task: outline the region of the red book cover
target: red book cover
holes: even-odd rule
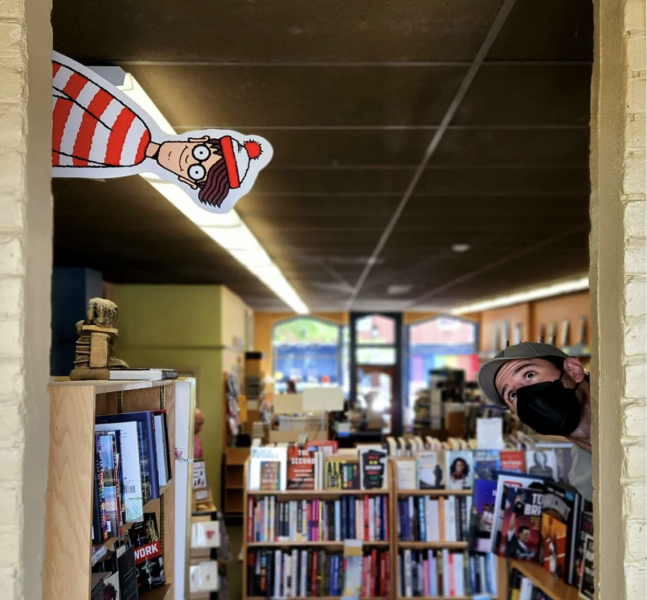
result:
[[[315,490],[315,451],[306,449],[304,445],[292,444],[287,448],[287,490]]]
[[[314,550],[313,555],[312,567],[311,588],[311,596],[316,597],[317,595],[318,566],[318,552]]]
[[[370,507],[369,498],[367,494],[364,498],[364,541],[370,541],[370,517],[371,519],[370,511]]]
[[[387,541],[390,539],[389,522],[390,521],[389,516],[389,496],[384,496],[383,504],[385,508],[384,515],[384,523],[385,535],[384,540]]]
[[[454,553],[449,552],[449,580],[450,584],[449,588],[450,594],[448,594],[452,597],[456,595],[455,580],[454,557]]]
[[[380,576],[379,597],[386,596],[386,553],[382,552],[380,556]]]
[[[369,574],[368,576],[369,568],[369,563],[370,557],[366,556],[362,562],[362,596],[367,597],[369,596],[368,589],[368,582]]]
[[[390,556],[391,556],[389,552],[385,552],[385,563],[386,567],[385,571],[385,588],[384,595],[389,597],[391,588],[391,563]]]
[[[523,451],[518,451],[502,450],[500,453],[500,463],[502,471],[518,473],[522,474],[525,473],[525,457]]]

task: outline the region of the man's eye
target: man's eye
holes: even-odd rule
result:
[[[535,373],[533,372],[528,372],[525,377],[527,378],[525,379],[532,379],[535,375]]]
[[[511,392],[509,395],[509,400],[511,401],[515,401],[517,396],[516,393],[517,392]]]

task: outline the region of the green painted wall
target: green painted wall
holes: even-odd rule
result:
[[[193,374],[197,380],[197,405],[205,414],[205,423],[200,436],[204,451],[208,479],[217,505],[221,509],[222,422],[223,408],[223,372],[243,359],[242,348],[231,348],[232,340],[238,338],[245,340],[245,318],[231,318],[250,311],[239,298],[222,286],[114,285],[114,300],[119,308],[118,328],[119,336],[116,346],[116,357],[126,360],[131,367],[156,367],[173,368],[182,374]]]

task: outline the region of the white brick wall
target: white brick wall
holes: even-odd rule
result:
[[[42,597],[42,576],[48,440],[48,404],[46,389],[49,368],[50,324],[51,235],[52,220],[50,187],[51,27],[48,21],[52,3],[39,0],[0,0],[0,598],[8,600],[37,600]]]
[[[594,4],[596,13],[592,116],[591,285],[594,308],[594,362],[592,386],[596,539],[597,595],[600,600],[631,600],[644,597],[647,577],[646,520],[646,373],[646,297],[645,127],[646,123],[645,98],[645,0],[600,0]]]

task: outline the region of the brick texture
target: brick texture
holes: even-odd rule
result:
[[[647,572],[646,527],[646,379],[646,336],[645,258],[646,246],[645,93],[646,87],[645,0],[601,0],[594,4],[596,12],[594,73],[592,91],[592,112],[591,287],[594,306],[594,345],[592,402],[593,410],[594,475],[596,522],[596,593],[598,600],[630,600],[644,596]]]
[[[49,22],[51,3],[38,0],[12,0],[0,0],[0,382],[0,552],[0,597],[4,600],[39,600],[42,596],[42,576],[48,436],[48,404],[46,390],[50,336],[51,220],[50,168],[48,163],[51,135],[51,26]]]

